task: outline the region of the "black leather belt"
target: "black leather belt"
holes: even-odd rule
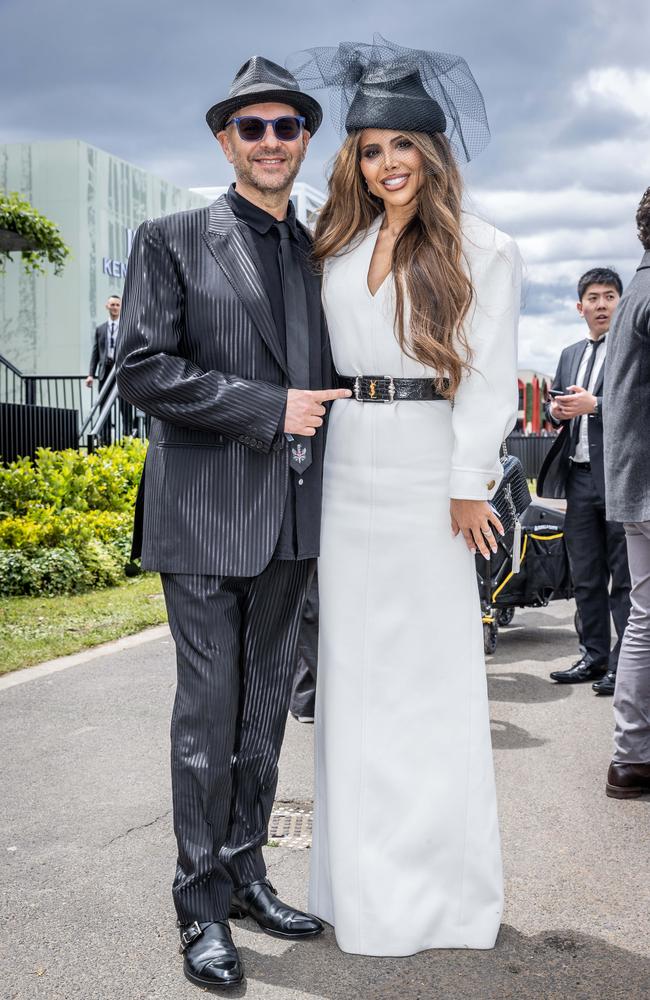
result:
[[[572,467],[582,470],[589,471],[591,470],[591,462],[578,462],[571,460]]]
[[[368,402],[391,403],[395,401],[410,400],[443,400],[447,398],[437,388],[448,388],[448,380],[444,379],[437,380],[425,379],[394,378],[390,376],[349,376],[337,375],[340,387],[352,390],[353,396],[357,401]]]

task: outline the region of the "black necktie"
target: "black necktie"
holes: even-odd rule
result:
[[[114,351],[115,341],[115,326],[114,322],[111,322],[110,336],[109,347],[112,355]]]
[[[582,388],[588,391],[594,367],[598,348],[607,339],[603,336],[598,340],[591,340],[591,352],[583,380]],[[574,454],[577,446],[580,432],[580,425],[582,417],[578,417],[573,420],[571,456]]]
[[[589,358],[584,378],[583,379],[583,388],[588,391],[595,363],[597,351],[601,344],[605,342],[605,337],[603,337],[598,340],[591,342],[591,354]]]
[[[286,222],[276,222],[280,237],[278,256],[282,283],[285,317],[287,362],[291,388],[306,389],[310,388],[308,319],[307,302],[302,271],[298,254],[298,249],[291,237],[291,230]],[[294,435],[290,445],[290,466],[295,472],[302,473],[312,464],[311,439]]]

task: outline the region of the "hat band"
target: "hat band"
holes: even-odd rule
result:
[[[282,91],[286,90],[287,94],[299,93],[298,87],[293,88],[285,87],[257,81],[245,86],[235,89],[231,87],[228,98],[238,98],[243,95],[273,91]]]

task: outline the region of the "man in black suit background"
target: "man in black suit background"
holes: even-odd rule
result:
[[[98,378],[100,392],[115,364],[116,347],[120,324],[120,315],[122,302],[119,295],[110,295],[105,305],[109,316],[108,320],[98,325],[95,330],[87,377],[85,384],[89,388],[93,385],[94,377]],[[120,398],[120,410],[122,421],[122,435],[130,435],[135,431],[134,424],[134,409],[127,400]],[[109,419],[101,432],[101,443],[110,445],[111,437],[111,423]]]
[[[278,758],[289,708],[300,619],[319,547],[325,401],[351,395],[348,390],[331,390],[331,360],[320,300],[320,279],[309,262],[310,234],[297,222],[289,194],[311,138],[322,120],[321,108],[282,67],[255,55],[238,71],[227,98],[214,105],[205,117],[235,172],[236,184],[211,206],[144,223],[138,230],[131,252],[124,297],[123,329],[118,342],[118,382],[121,394],[153,417],[139,509],[142,513],[142,567],[160,572],[177,654],[177,689],[172,721],[172,794],[178,858],[173,890],[187,978],[199,986],[214,988],[240,984],[243,972],[227,918],[251,916],[265,932],[291,941],[314,936],[323,929],[320,921],[281,902],[267,879],[263,855],[276,785]]]
[[[621,524],[606,520],[602,409],[608,330],[622,291],[620,276],[610,268],[596,268],[583,275],[578,284],[578,310],[588,326],[587,337],[563,350],[551,390],[552,397],[548,410],[551,420],[562,429],[543,465],[538,478],[537,491],[540,497],[566,498],[565,535],[574,583],[576,602],[581,621],[583,654],[569,669],[551,672],[550,677],[558,683],[591,683],[596,694],[613,694],[620,647],[630,611],[630,584],[624,531]],[[611,614],[617,634],[617,643],[611,648]]]

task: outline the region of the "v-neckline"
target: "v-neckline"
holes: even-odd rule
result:
[[[365,285],[366,291],[370,299],[374,301],[385,286],[392,273],[392,269],[389,270],[382,281],[377,287],[374,293],[370,290],[369,283],[369,274],[370,268],[376,247],[382,222],[384,217],[382,213],[369,229],[369,235],[374,234],[374,239],[370,241],[371,251],[365,269]],[[376,225],[377,229],[373,234],[373,229]]]

